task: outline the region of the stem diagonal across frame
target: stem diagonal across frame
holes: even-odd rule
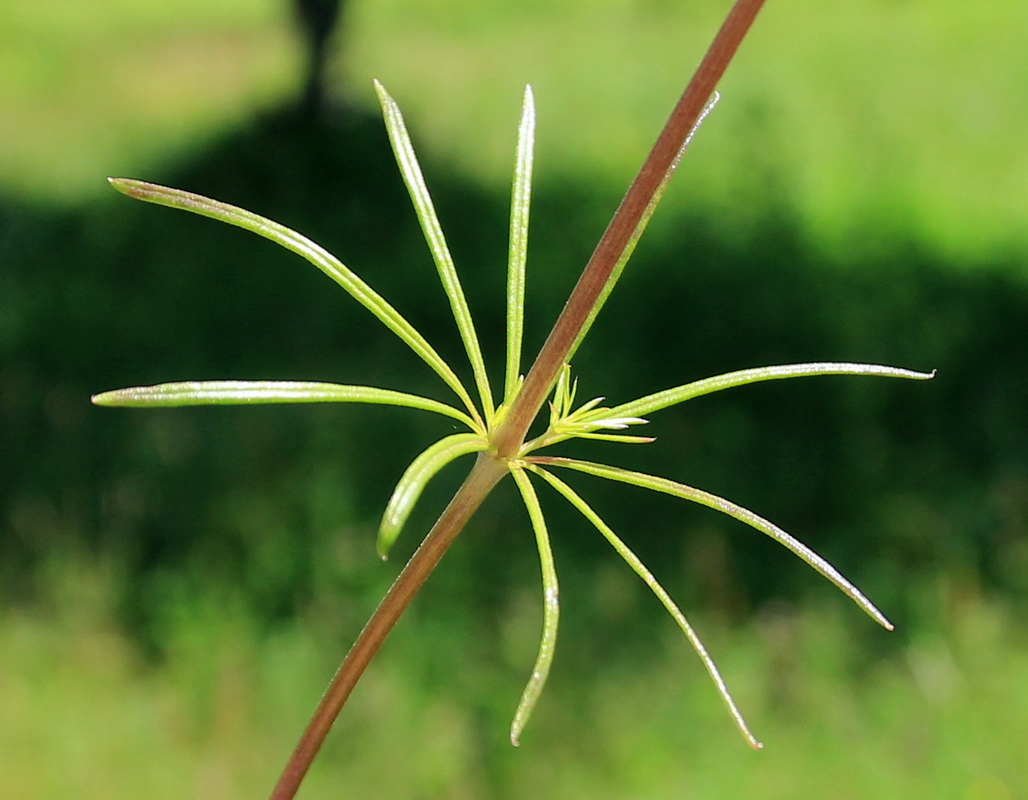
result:
[[[648,423],[643,416],[711,392],[760,381],[828,374],[867,375],[924,380],[935,374],[869,364],[821,362],[742,370],[685,384],[606,409],[598,396],[574,409],[576,384],[569,363],[615,285],[666,188],[684,150],[714,102],[716,86],[765,1],[736,0],[628,190],[528,372],[521,375],[529,212],[533,163],[535,108],[531,87],[525,89],[517,140],[508,245],[505,367],[499,406],[493,396],[479,339],[465,295],[399,107],[379,82],[375,86],[393,148],[473,372],[477,401],[433,346],[390,304],[336,257],[297,232],[249,211],[191,193],[134,180],[110,179],[116,189],[138,199],[200,214],[256,233],[307,259],[324,272],[413,350],[457,396],[463,409],[425,397],[387,389],[312,381],[195,381],[122,389],[93,396],[97,405],[161,407],[236,403],[353,402],[386,404],[435,412],[467,428],[427,446],[403,472],[386,506],[378,532],[378,548],[383,557],[402,530],[428,482],[457,457],[476,454],[473,467],[362,630],[334,676],[273,791],[271,800],[291,800],[360,676],[438,562],[492,490],[510,473],[526,508],[539,553],[543,588],[543,631],[535,664],[514,716],[510,738],[516,745],[543,687],[554,655],[559,615],[558,583],[547,524],[534,486],[541,478],[588,519],[664,605],[696,650],[737,726],[751,745],[758,747],[713,661],[685,616],[645,565],[573,489],[554,474],[555,468],[569,469],[679,497],[723,512],[775,539],[831,581],[887,629],[892,625],[868,599],[821,557],[765,518],[718,496],[664,478],[590,462],[535,454],[537,450],[577,438],[635,444],[652,443],[653,437],[622,433],[630,427]],[[532,440],[527,433],[551,396],[549,424]]]

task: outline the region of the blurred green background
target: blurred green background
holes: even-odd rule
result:
[[[786,551],[710,511],[584,480],[574,482],[650,566],[696,622],[766,749],[752,754],[739,740],[694,655],[645,589],[585,524],[545,495],[562,583],[563,624],[552,680],[517,751],[506,743],[507,725],[534,656],[541,615],[536,561],[528,521],[507,486],[491,497],[394,633],[342,716],[301,796],[412,798],[1021,798],[1028,723],[1028,148],[1028,7],[1015,1],[871,0],[771,0],[722,85],[723,100],[703,128],[614,297],[576,361],[584,395],[622,400],[729,369],[810,360],[857,360],[940,371],[931,384],[830,377],[733,390],[655,415],[648,448],[590,447],[590,457],[665,475],[722,494],[776,521],[827,557],[874,598],[899,629],[887,635]],[[539,115],[526,351],[533,355],[639,162],[729,4],[720,0],[449,0],[349,0],[333,42],[323,114],[299,111],[306,51],[286,0],[0,2],[0,786],[9,798],[254,798],[267,793],[337,662],[462,473],[455,466],[428,492],[390,563],[374,558],[376,519],[405,464],[447,427],[425,415],[386,408],[324,407],[113,410],[90,407],[91,392],[178,379],[291,378],[370,384],[441,396],[428,371],[311,266],[244,232],[116,196],[103,182],[111,173],[164,182],[248,207],[307,233],[355,268],[459,364],[459,344],[375,110],[370,80],[379,77],[404,108],[492,363],[500,364],[508,191],[521,86],[534,84]]]

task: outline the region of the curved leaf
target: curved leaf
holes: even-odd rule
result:
[[[756,749],[763,747],[749,729],[713,659],[700,638],[683,613],[652,573],[638,557],[573,489],[548,471],[533,466],[535,471],[563,496],[594,525],[613,547],[618,554],[652,591],[684,633],[706,669],[737,727],[750,745]]]
[[[592,475],[637,486],[688,500],[724,513],[764,533],[791,551],[840,589],[877,622],[888,630],[893,630],[893,626],[871,601],[822,557],[782,529],[755,513],[716,495],[667,479],[604,465],[570,459],[537,457],[531,460],[537,463],[569,468]]]
[[[188,211],[239,227],[266,238],[303,257],[330,277],[404,342],[427,364],[433,369],[464,403],[472,417],[478,417],[478,412],[471,398],[451,368],[419,332],[383,298],[358,276],[328,251],[302,235],[280,224],[246,210],[193,193],[136,180],[119,178],[108,178],[111,185],[119,191],[131,197],[156,204]]]
[[[652,394],[615,407],[610,412],[612,416],[642,416],[699,396],[734,387],[764,381],[798,377],[830,375],[865,375],[923,380],[935,377],[935,372],[927,373],[880,365],[839,362],[813,362],[806,363],[755,368],[736,371],[700,380]]]
[[[443,438],[426,449],[408,466],[394,490],[386,507],[379,529],[377,547],[380,556],[384,559],[398,536],[425,486],[442,468],[460,456],[488,449],[488,442],[481,435],[472,433],[460,433]]]
[[[430,195],[398,105],[379,82],[375,80],[374,85],[379,98],[394,153],[434,260],[473,370],[486,418],[491,418],[494,410],[492,395],[477,335],[469,308]]]
[[[512,475],[520,491],[528,512],[536,538],[540,559],[543,589],[543,628],[538,653],[531,675],[520,700],[511,725],[510,738],[512,745],[518,746],[520,736],[543,689],[550,670],[555,650],[559,619],[559,586],[545,521],[537,495],[527,475],[520,469],[513,469]]]

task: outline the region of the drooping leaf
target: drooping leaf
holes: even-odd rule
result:
[[[459,433],[444,438],[434,443],[415,458],[402,475],[390,498],[380,524],[377,547],[380,556],[384,558],[397,538],[426,484],[445,466],[460,456],[484,450],[488,447],[488,442],[483,436],[472,433]]]
[[[537,656],[530,678],[526,685],[512,721],[510,739],[514,746],[518,746],[520,736],[542,692],[552,664],[557,637],[559,618],[559,586],[546,524],[536,492],[525,472],[520,469],[513,469],[512,475],[522,495],[536,538],[540,561],[543,589],[543,628]]]
[[[762,748],[761,744],[753,735],[744,719],[714,661],[700,638],[681,610],[652,573],[638,557],[599,516],[584,499],[567,484],[551,473],[536,466],[534,470],[571,503],[607,540],[618,554],[651,590],[682,630],[703,664],[736,725],[749,744],[756,749]]]
[[[822,557],[788,533],[764,518],[747,509],[718,496],[668,479],[600,464],[572,459],[537,457],[535,461],[549,465],[568,468],[603,478],[633,485],[692,501],[721,512],[742,522],[767,535],[791,551],[840,589],[877,622],[890,631],[894,627],[869,599]]]

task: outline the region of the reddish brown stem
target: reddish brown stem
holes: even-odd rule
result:
[[[490,457],[482,455],[420,546],[407,563],[352,646],[329,685],[271,795],[269,800],[292,800],[339,713],[359,679],[398,619],[456,537],[492,489],[508,471],[502,463]]]
[[[505,459],[514,455],[522,445],[530,425],[551,390],[559,370],[663,178],[672,164],[765,0],[737,0],[661,132],[656,143],[622,201],[532,367],[504,422],[493,437],[493,453],[480,455],[474,468],[390,589],[358,637],[329,686],[271,796],[271,800],[291,800],[353,688],[394,625],[450,545],[492,489],[507,472]]]
[[[697,122],[719,81],[765,0],[737,0],[671,114],[654,146],[627,192],[596,248],[510,408],[507,418],[492,440],[500,457],[514,456],[525,439],[528,429],[551,390],[563,363],[619,259],[624,252],[645,210]]]

